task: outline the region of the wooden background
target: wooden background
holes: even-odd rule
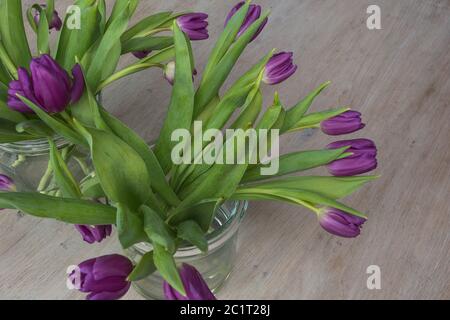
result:
[[[218,297],[225,299],[450,299],[450,211],[449,207],[450,189],[450,0],[287,0],[279,1],[259,0],[260,4],[272,11],[269,25],[242,57],[233,78],[273,47],[294,51],[299,70],[295,76],[278,88],[285,105],[291,105],[319,84],[330,79],[334,83],[314,104],[315,111],[347,104],[362,112],[368,127],[357,135],[375,139],[379,148],[380,180],[364,188],[348,200],[350,204],[368,213],[370,220],[365,226],[361,237],[355,240],[346,240],[334,237],[321,230],[314,216],[302,208],[268,202],[252,204],[241,230],[239,256],[232,276]],[[82,299],[82,294],[65,289],[66,267],[92,257],[120,251],[114,236],[100,245],[86,245],[72,227],[55,222],[25,217],[9,212],[1,212],[0,221],[0,299]],[[150,141],[157,136],[169,100],[170,88],[157,71],[147,71],[117,83],[104,92],[105,102],[108,108]],[[224,17],[235,1],[180,0],[143,1],[136,16],[143,16],[159,10],[195,10],[210,13],[210,41],[193,43],[200,72],[213,43],[222,28]],[[316,131],[306,136],[295,134],[284,138],[285,151],[303,148],[319,148],[334,140]],[[382,15],[382,30],[369,31],[366,26],[366,9],[371,4],[380,5]],[[368,290],[366,268],[377,264],[381,269],[381,290]],[[57,0],[57,7],[63,11],[70,1]],[[269,86],[266,90],[267,105],[275,88]],[[131,290],[125,299],[138,299],[138,294]]]

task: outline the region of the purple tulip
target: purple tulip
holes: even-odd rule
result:
[[[57,11],[56,10],[53,12],[52,19],[49,23],[49,29],[56,29],[58,32],[62,27],[63,23],[59,16]],[[38,25],[39,25],[40,20],[40,16],[41,12],[40,13],[37,9],[34,16],[34,20],[37,26]],[[45,5],[41,5],[41,7],[45,8],[46,7]]]
[[[0,174],[0,191],[16,191],[16,187],[13,180],[8,176],[3,174]]]
[[[266,66],[265,71],[263,78],[263,82],[270,85],[274,85],[282,82],[287,79],[295,73],[298,67],[293,62],[293,52],[280,52],[280,53],[273,55],[269,61]]]
[[[84,241],[90,244],[97,242],[99,243],[107,237],[111,235],[112,230],[112,226],[110,225],[93,226],[85,225],[75,225],[75,227],[79,232],[81,234]]]
[[[69,77],[68,73],[50,56],[46,54],[38,58],[33,58],[30,65],[31,76],[25,68],[19,68],[18,71],[19,80],[10,82],[8,93],[8,106],[17,111],[25,113],[32,113],[33,111],[17,97],[17,94],[21,95],[30,100],[48,113],[57,113],[61,112],[71,103],[77,102],[81,97],[84,91],[84,79],[80,65],[76,64],[72,70],[73,79]]]
[[[260,18],[262,10],[261,6],[252,4],[250,5],[245,19],[237,35],[239,37],[256,21]],[[235,5],[226,17],[225,25],[226,27],[233,16],[234,16],[245,3],[245,0]],[[254,36],[252,37],[251,42],[261,33],[268,21],[268,18],[266,18],[258,29]]]
[[[80,285],[77,289],[82,292],[89,293],[86,298],[88,300],[117,300],[126,294],[130,287],[130,282],[126,279],[133,269],[133,265],[129,259],[120,255],[115,254],[111,255],[107,255],[85,261],[79,264],[79,272],[75,271],[68,276],[73,285]]]
[[[140,51],[136,51],[131,53],[135,56],[135,57],[139,59],[143,59],[147,57],[152,51],[150,50],[144,50]]]
[[[360,234],[360,230],[362,226],[366,221],[366,219],[356,216],[347,213],[338,209],[334,208],[325,208],[319,215],[319,222],[323,229],[332,234],[338,236],[348,238],[355,238]]]
[[[321,124],[322,131],[326,134],[331,135],[339,135],[352,133],[364,128],[366,126],[362,122],[361,117],[361,113],[354,111],[347,111],[339,115],[324,121]]]
[[[172,287],[165,281],[163,285],[164,293],[167,300],[216,300],[215,296],[210,290],[199,272],[193,267],[187,264],[183,264],[180,270],[180,274],[187,296],[182,295]]]
[[[327,146],[328,149],[337,149],[345,147],[349,147],[346,152],[353,154],[345,158],[336,160],[328,165],[328,169],[331,174],[335,176],[352,176],[362,174],[373,170],[377,168],[377,149],[374,142],[368,139],[355,139],[353,140],[347,140],[335,142]]]
[[[190,40],[202,40],[210,38],[207,29],[208,23],[206,20],[208,17],[208,15],[204,13],[189,13],[184,15],[177,18],[177,22],[181,30],[188,36]]]

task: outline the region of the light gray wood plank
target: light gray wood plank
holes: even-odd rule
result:
[[[295,76],[278,88],[285,104],[290,105],[323,81],[332,80],[333,84],[314,105],[315,110],[347,104],[363,112],[368,127],[357,136],[374,138],[379,148],[380,180],[364,188],[348,200],[350,204],[368,213],[370,218],[357,240],[344,240],[329,235],[321,230],[314,216],[300,208],[274,203],[252,203],[240,233],[240,248],[234,272],[218,298],[226,299],[450,299],[450,211],[449,207],[450,177],[449,125],[450,113],[450,0],[425,0],[377,1],[382,11],[382,30],[370,31],[366,28],[366,8],[374,1],[362,0],[288,0],[278,1],[260,0],[259,4],[272,9],[270,24],[244,54],[233,78],[272,47],[294,51],[300,68]],[[98,255],[120,251],[117,241],[112,237],[100,245],[90,246],[81,242],[74,228],[56,222],[39,220],[4,211],[0,216],[0,299],[79,299],[83,296],[65,288],[65,271],[67,266]],[[105,102],[109,109],[138,131],[149,141],[156,138],[169,100],[170,88],[157,71],[147,71],[115,84],[104,92]],[[194,1],[168,0],[164,1],[142,1],[138,16],[164,9],[204,11],[210,14],[211,39],[216,39],[232,1]],[[318,132],[307,135],[293,135],[283,138],[285,151],[324,146],[334,140]],[[366,287],[368,265],[379,265],[382,273],[382,289],[370,291]],[[213,44],[213,40],[193,43],[200,72]],[[274,88],[266,88],[265,98],[268,104]],[[58,9],[62,10],[70,1],[58,1]],[[140,298],[137,293],[130,291],[126,299]],[[122,63],[131,61],[133,57],[126,57]]]

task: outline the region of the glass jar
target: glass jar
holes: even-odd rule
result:
[[[235,262],[237,250],[237,236],[240,225],[249,205],[246,201],[230,201],[221,206],[217,211],[210,231],[207,236],[209,248],[208,253],[202,253],[198,248],[185,244],[175,253],[175,260],[178,266],[184,263],[194,266],[200,272],[207,283],[209,288],[215,293],[220,289],[229,276],[233,268]],[[147,278],[133,283],[134,287],[141,295],[147,299],[156,300],[164,300],[163,285],[163,279],[159,273],[155,272]],[[128,257],[135,263],[139,262],[143,255],[152,250],[151,244],[145,243],[141,243],[127,250]]]
[[[57,191],[51,170],[49,170],[49,153],[50,147],[47,139],[37,139],[35,140],[25,141],[13,143],[0,144],[0,173],[8,176],[14,180],[18,191],[26,192],[33,191],[40,191],[52,195],[56,195]],[[90,174],[90,163],[88,150],[73,146],[63,138],[57,136],[54,141],[58,149],[66,160],[70,170],[77,181],[78,181]]]

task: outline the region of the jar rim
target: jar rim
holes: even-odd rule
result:
[[[5,152],[18,154],[29,155],[40,155],[48,153],[50,150],[50,146],[47,138],[36,138],[38,139],[27,140],[10,143],[4,143],[0,144],[0,150]],[[70,142],[63,137],[59,135],[54,135],[53,140],[57,147],[59,149],[70,145]]]
[[[227,201],[220,207],[223,211],[227,211],[231,213],[230,217],[218,228],[211,232],[206,235],[207,243],[212,246],[222,242],[226,241],[228,237],[237,231],[239,224],[243,219],[248,208],[248,201]],[[186,245],[179,247],[175,255],[176,256],[194,256],[202,252],[196,247],[190,244],[184,244]],[[153,249],[151,243],[139,243],[134,246],[136,250],[140,251],[142,253],[148,252]],[[228,208],[225,206],[229,206]]]

